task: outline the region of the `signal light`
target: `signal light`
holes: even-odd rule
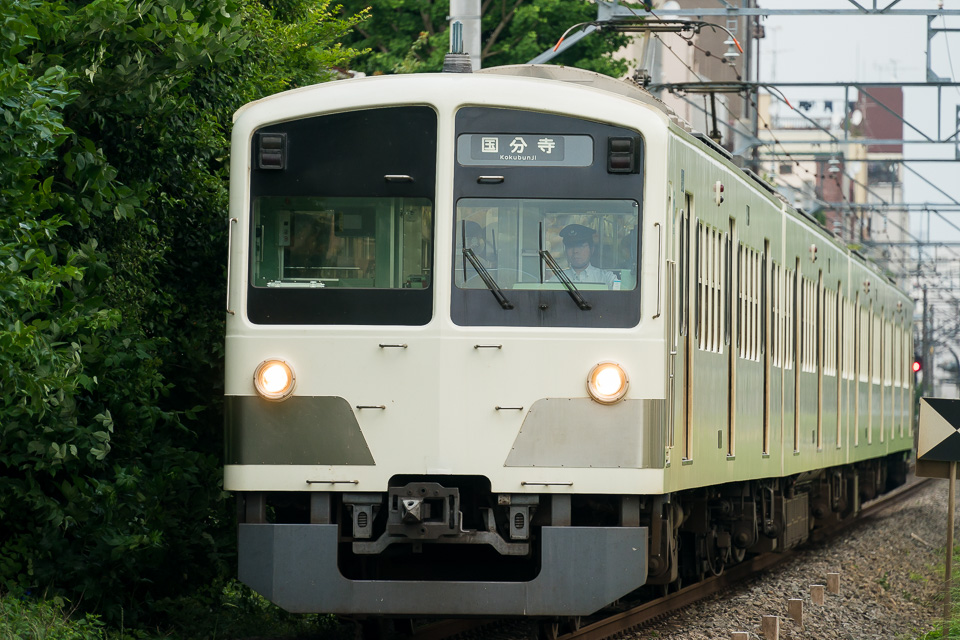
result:
[[[912,371],[915,373],[919,373],[922,369],[922,364],[919,360],[915,360],[912,365]]]

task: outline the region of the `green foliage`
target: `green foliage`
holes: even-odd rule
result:
[[[316,638],[321,637],[331,640],[354,637],[352,625],[342,625],[334,615],[292,614],[281,609],[236,580],[229,580],[221,586],[212,585],[189,597],[172,598],[153,604],[156,610],[169,612],[168,617],[173,623],[169,634],[183,640],[192,639],[262,637]]]
[[[105,640],[104,623],[96,616],[92,614],[72,618],[64,610],[63,600],[34,601],[24,597],[8,594],[0,598],[0,640]]]
[[[111,620],[137,615],[143,604],[184,593],[232,572],[233,519],[220,485],[222,349],[229,130],[233,111],[244,103],[281,90],[326,79],[354,53],[333,42],[359,18],[336,18],[327,3],[296,0],[272,3],[249,0],[114,0],[78,1],[0,0],[0,335],[0,586],[47,589]]]
[[[371,17],[357,27],[353,35],[345,40],[347,44],[368,50],[366,54],[359,57],[354,67],[369,74],[441,71],[444,55],[449,49],[449,0],[344,0],[343,13],[349,15],[368,8]],[[596,4],[582,0],[513,0],[509,2],[492,2],[488,0],[481,3],[481,50],[482,66],[486,67],[525,63],[554,46],[569,27],[598,18]],[[627,37],[611,32],[595,32],[550,62],[592,70],[616,77],[626,74],[627,66],[623,60],[615,60],[611,55],[627,43]]]
[[[931,629],[917,637],[917,640],[938,640],[944,638],[960,639],[960,574],[956,567],[960,567],[960,546],[954,546],[952,563],[953,567],[951,585],[951,616],[948,626],[948,635],[944,636],[944,620],[940,617],[930,620],[923,626]],[[944,601],[944,596],[942,587],[945,583],[945,563],[939,561],[936,567],[929,567],[937,577],[937,582],[941,585],[941,589],[935,597],[933,609],[939,613],[943,613]],[[924,575],[911,572],[909,576],[911,580],[924,582],[929,579]],[[942,556],[946,549],[942,548],[938,555]]]

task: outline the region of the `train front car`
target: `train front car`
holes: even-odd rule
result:
[[[645,583],[649,536],[637,495],[663,493],[664,333],[659,282],[665,193],[667,117],[622,96],[571,84],[493,74],[440,74],[343,81],[281,94],[247,106],[235,118],[231,195],[231,242],[226,386],[227,430],[225,486],[239,497],[240,579],[290,611],[359,614],[581,615],[590,613]]]

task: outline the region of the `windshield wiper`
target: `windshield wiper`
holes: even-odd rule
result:
[[[541,249],[539,252],[541,258],[558,277],[568,291],[570,295],[581,310],[591,310],[590,304],[584,299],[582,295],[554,258],[547,249]]]
[[[465,247],[461,250],[463,254],[474,268],[487,287],[493,294],[502,308],[508,310],[514,308],[513,304],[509,302],[503,293],[503,291],[480,261],[473,250]]]

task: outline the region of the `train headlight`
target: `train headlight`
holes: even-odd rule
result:
[[[591,370],[587,378],[587,390],[591,397],[598,402],[605,404],[612,404],[623,398],[628,388],[629,380],[623,369],[616,362],[606,361],[597,364]]]
[[[278,401],[286,399],[293,391],[295,384],[295,376],[293,370],[286,362],[276,359],[271,359],[263,362],[258,366],[254,374],[254,385],[259,395],[267,400]]]

